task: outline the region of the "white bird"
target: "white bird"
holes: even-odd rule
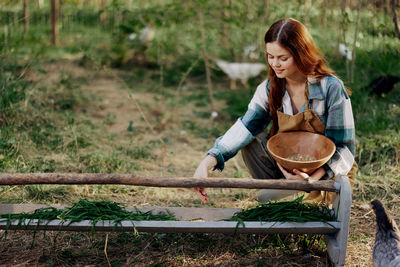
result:
[[[139,35],[135,33],[131,33],[128,35],[128,39],[132,41],[137,40],[138,40],[142,43],[147,44],[151,42],[154,38],[155,33],[152,24],[148,24],[145,28],[141,29]]]
[[[155,35],[154,29],[152,24],[148,24],[146,27],[141,30],[139,37],[140,41],[145,42],[143,43],[148,43],[152,41],[154,39],[154,35]]]
[[[135,58],[137,62],[138,61],[144,63],[148,62],[147,61],[146,56],[146,52],[147,50],[151,45],[154,38],[155,34],[154,28],[152,23],[148,23],[145,27],[141,29],[139,33],[131,32],[133,33],[128,34],[127,38],[132,42],[132,49],[130,50],[133,56],[128,58]]]
[[[212,119],[214,119],[218,117],[218,112],[216,111],[212,111],[210,117]]]
[[[341,43],[340,43],[338,47],[339,49],[339,53],[343,56],[345,56],[347,60],[351,61],[352,59],[352,51],[345,45]]]
[[[243,84],[243,85],[247,86],[247,82],[249,78],[255,77],[259,75],[262,71],[266,69],[266,65],[262,63],[244,63],[228,62],[221,60],[217,60],[216,63],[219,68],[230,78],[231,82],[231,89],[236,89],[236,80],[240,80]]]
[[[136,39],[137,35],[136,33],[131,33],[128,35],[128,39],[132,41]]]
[[[257,46],[255,44],[251,44],[247,46],[246,46],[243,51],[243,57],[244,59],[248,59],[252,61],[253,61],[259,58],[256,52],[257,50]]]

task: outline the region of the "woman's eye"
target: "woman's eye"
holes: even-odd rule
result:
[[[285,61],[289,58],[283,58],[280,60]]]

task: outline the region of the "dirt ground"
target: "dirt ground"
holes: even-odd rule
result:
[[[253,235],[232,236],[228,235],[180,234],[173,235],[163,234],[143,234],[138,237],[132,234],[110,233],[69,233],[65,232],[37,234],[32,248],[33,233],[29,231],[10,231],[6,238],[0,239],[0,266],[172,266],[330,266],[324,246],[313,245],[309,250],[300,250],[296,248],[266,246],[267,241],[274,238],[269,236]],[[31,76],[33,83],[52,84],[60,78],[60,73],[67,73],[75,77],[92,77],[81,89],[96,96],[98,100],[86,106],[86,115],[95,124],[101,124],[112,113],[113,123],[105,126],[108,132],[116,135],[114,141],[124,145],[132,141],[132,137],[127,137],[126,130],[130,120],[138,127],[148,127],[148,133],[133,137],[135,142],[145,143],[151,140],[165,140],[166,136],[176,141],[171,145],[166,145],[154,151],[158,158],[162,158],[162,162],[140,161],[142,175],[164,176],[172,174],[168,170],[172,168],[176,171],[171,175],[184,176],[191,176],[206,150],[214,141],[190,136],[180,128],[177,118],[190,118],[186,109],[171,109],[156,100],[154,95],[143,90],[136,92],[129,91],[117,71],[97,71],[79,66],[75,62],[65,61],[46,66],[47,75],[39,77]],[[353,200],[346,266],[372,266],[372,252],[375,230],[375,217],[368,202]],[[137,192],[129,199],[116,195],[109,197],[115,201],[122,201],[131,205],[153,205],[166,206],[175,204],[200,206],[201,204],[190,190],[175,189],[167,190],[147,189],[143,188],[141,192]],[[229,190],[214,189],[209,191],[213,206],[244,208],[255,204],[256,190]],[[226,177],[233,177],[235,172],[240,172],[244,177],[248,174],[240,157],[227,163],[226,169],[223,173],[215,172],[213,176]],[[399,209],[394,205],[391,212],[396,221],[400,222]],[[237,194],[245,194],[232,202]],[[284,237],[288,240],[300,237]]]

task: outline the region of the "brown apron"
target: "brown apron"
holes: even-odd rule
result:
[[[315,111],[309,108],[308,99],[308,83],[306,83],[305,96],[305,111],[292,115],[284,114],[282,111],[282,106],[277,112],[278,124],[279,132],[300,131],[305,131],[324,135],[325,131],[325,127],[324,123],[320,120]],[[306,196],[305,200],[309,200],[317,203],[324,202],[329,204],[332,203],[335,193],[331,192],[323,191],[312,191]],[[356,162],[355,161],[352,167],[348,174],[349,179],[351,186],[353,186],[355,179],[357,168]]]

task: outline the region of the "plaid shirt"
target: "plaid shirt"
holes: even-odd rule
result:
[[[325,136],[329,137],[336,145],[336,151],[329,161],[323,166],[327,173],[325,178],[329,178],[339,175],[346,175],[350,170],[354,162],[355,144],[355,133],[354,122],[350,98],[347,93],[341,80],[333,75],[328,75],[320,80],[308,78],[309,98],[309,107],[315,111],[319,118],[325,125]],[[224,170],[224,162],[236,155],[239,150],[247,145],[254,140],[255,136],[265,130],[271,120],[268,102],[268,96],[270,89],[270,83],[268,79],[259,85],[253,97],[248,106],[248,109],[244,116],[238,119],[225,134],[217,139],[213,147],[206,153],[212,155],[216,158],[218,162],[214,169]],[[284,113],[293,115],[290,98],[286,90],[282,103]],[[302,112],[306,109],[304,104],[298,112]]]

